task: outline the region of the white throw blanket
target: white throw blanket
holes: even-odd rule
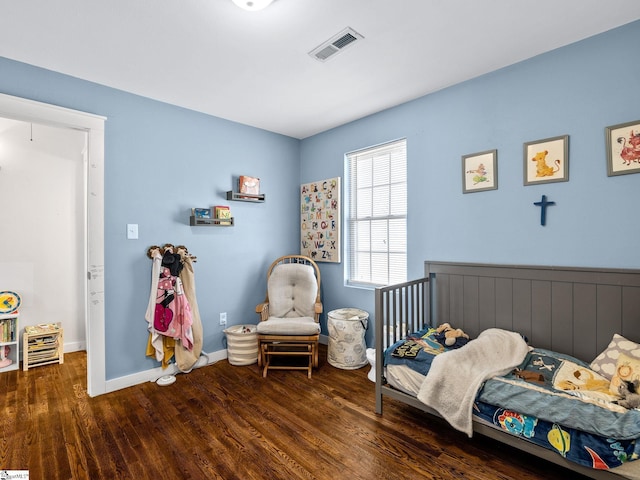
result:
[[[472,421],[473,404],[478,391],[484,381],[492,377],[504,375],[522,363],[528,351],[528,346],[519,333],[493,328],[484,331],[475,339],[460,348],[437,355],[433,360],[431,367],[418,393],[418,399],[435,410],[455,428],[471,437],[473,432]]]

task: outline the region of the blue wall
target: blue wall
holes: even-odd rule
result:
[[[158,366],[143,355],[147,337],[144,319],[150,284],[150,262],[146,255],[147,246],[166,243],[184,244],[197,256],[196,275],[199,304],[204,326],[204,351],[224,349],[224,334],[218,324],[218,313],[228,311],[230,325],[257,321],[254,308],[264,297],[266,267],[279,255],[299,251],[299,184],[344,175],[344,153],[406,136],[408,144],[409,196],[408,227],[408,278],[421,277],[424,259],[457,261],[640,268],[640,257],[636,244],[640,235],[640,223],[636,212],[640,197],[640,174],[606,177],[604,127],[640,119],[640,65],[637,61],[640,22],[636,22],[301,141],[180,108],[16,62],[0,58],[0,92],[106,116],[105,155],[105,259],[107,380]],[[523,186],[522,143],[566,134],[570,137],[570,182]],[[237,224],[232,228],[189,227],[190,207],[226,204],[225,196],[239,174],[259,175],[268,200],[262,204],[230,203]],[[344,264],[321,263],[325,312],[347,306],[362,308],[373,316],[373,291],[344,287]],[[500,187],[493,191],[462,195],[461,155],[497,148]],[[557,204],[548,211],[547,226],[539,226],[540,209],[532,205],[544,194]],[[126,223],[139,223],[140,240],[125,240]]]
[[[423,260],[606,267],[640,267],[640,253],[636,244],[640,238],[640,174],[607,177],[604,132],[604,127],[640,119],[640,64],[637,60],[640,41],[640,21],[528,60],[304,140],[301,149],[301,182],[344,175],[344,153],[402,137],[407,137],[408,159],[408,264],[409,280],[423,275]],[[523,142],[569,134],[569,182],[523,186]],[[498,190],[462,194],[461,156],[490,149],[498,149]],[[343,286],[343,265],[322,264],[326,310],[354,305],[373,314],[373,293]],[[533,205],[544,194],[557,205],[548,208],[546,227],[540,226],[540,208]]]
[[[105,247],[106,378],[111,379],[159,366],[154,360],[145,357],[147,334],[144,316],[150,292],[151,261],[145,256],[149,245],[184,244],[198,258],[195,266],[198,303],[203,323],[205,352],[225,349],[223,327],[219,326],[219,312],[227,312],[229,324],[256,323],[255,305],[264,300],[266,269],[276,257],[298,251],[299,140],[234,123],[5,59],[0,58],[0,92],[106,116],[105,133]],[[206,207],[219,204],[230,205],[236,226],[229,228],[189,227],[191,207]],[[240,174],[259,176],[266,203],[227,202],[226,191],[234,189]],[[126,240],[127,223],[139,223],[139,240]]]

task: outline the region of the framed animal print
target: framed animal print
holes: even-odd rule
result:
[[[524,175],[524,185],[532,185],[541,183],[562,182],[569,180],[569,135],[555,137],[524,143],[523,155],[524,165],[523,171]]]
[[[498,188],[497,170],[497,150],[491,150],[462,156],[462,175],[463,193],[470,193],[490,190],[494,190]]]
[[[640,120],[638,121],[625,123],[612,126],[605,128],[605,134],[607,157],[607,172],[608,176],[620,175],[634,173],[640,173]]]

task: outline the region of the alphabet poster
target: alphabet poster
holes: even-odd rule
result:
[[[340,263],[340,177],[328,179],[301,185],[301,254],[309,257],[318,262],[329,262]]]

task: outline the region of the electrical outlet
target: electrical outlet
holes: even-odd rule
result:
[[[221,314],[220,312],[220,316],[219,320],[220,326],[226,326],[227,322],[227,314],[226,312],[222,312]]]

